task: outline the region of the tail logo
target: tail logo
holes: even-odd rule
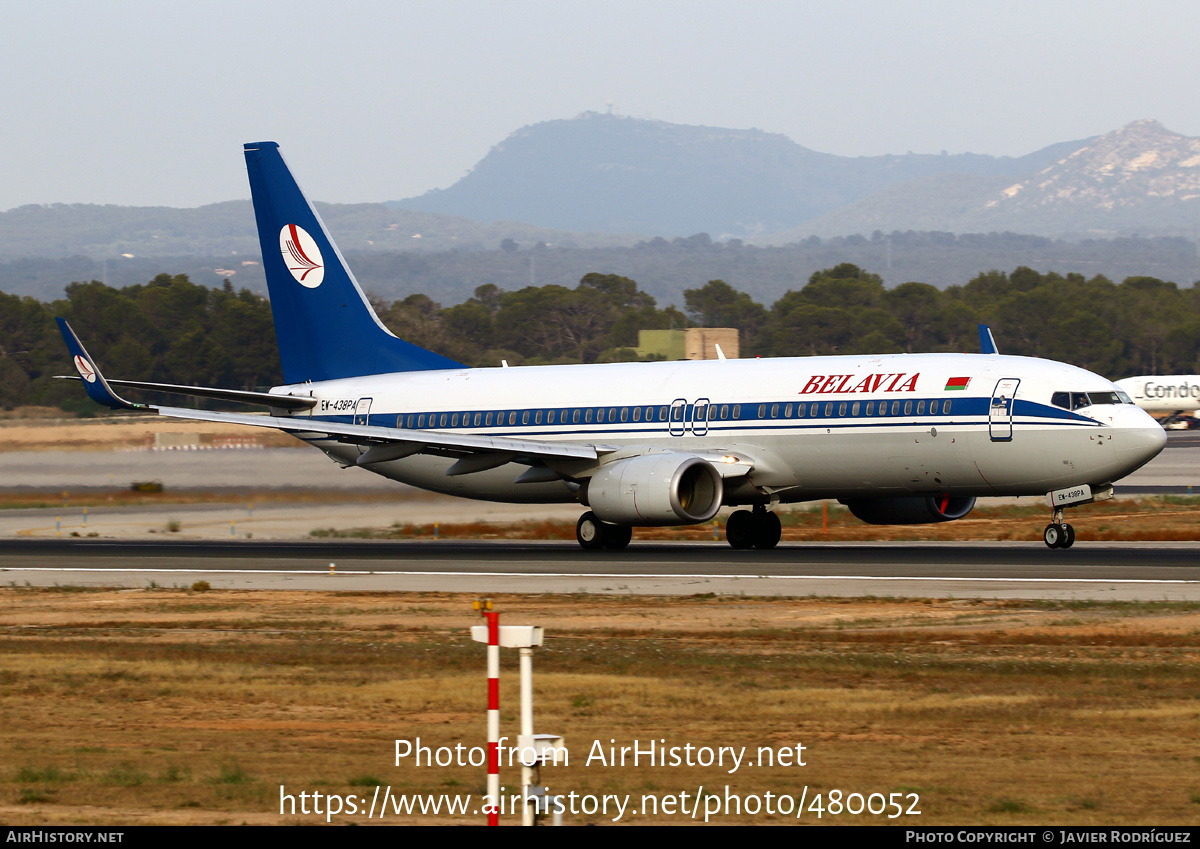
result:
[[[75,355],[73,362],[82,379],[89,383],[94,383],[96,379],[95,371],[89,362],[82,355]]]
[[[289,271],[296,281],[307,288],[317,288],[323,282],[324,270],[321,254],[314,240],[305,230],[294,224],[284,225],[280,232],[280,246],[282,257]]]

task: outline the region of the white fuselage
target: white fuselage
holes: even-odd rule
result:
[[[1137,406],[1150,412],[1178,412],[1186,410],[1200,410],[1200,375],[1137,376],[1119,380],[1114,383],[1128,394]]]
[[[1162,428],[1142,410],[1130,404],[1098,404],[1070,410],[1052,404],[1054,393],[1113,393],[1112,382],[1077,367],[1039,359],[993,355],[915,354],[416,371],[280,387],[274,391],[317,398],[316,407],[295,417],[455,433],[580,442],[618,448],[590,465],[652,451],[733,455],[753,462],[751,474],[726,481],[725,504],[752,503],[769,496],[787,502],[826,498],[861,498],[923,494],[976,495],[1034,495],[1083,483],[1101,485],[1117,480],[1151,460],[1166,443]],[[456,477],[445,474],[457,457],[447,456],[425,453],[371,466],[378,474],[426,489],[486,500],[525,502],[574,501],[578,487],[567,481],[516,483],[529,466],[515,463]],[[352,464],[365,447],[316,434],[309,440],[344,465]],[[562,467],[566,477],[588,476],[587,467]]]

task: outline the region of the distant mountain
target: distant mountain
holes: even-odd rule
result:
[[[898,183],[810,221],[758,241],[764,244],[784,244],[811,235],[825,236],[882,231],[1016,232],[1065,237],[1112,237],[1129,235],[1182,236],[1194,239],[1200,230],[1200,140],[1171,132],[1154,120],[1141,120],[1091,140],[1053,162],[1014,181],[963,174],[947,174]]]
[[[80,256],[100,260],[131,254],[136,257],[209,256],[240,257],[259,258],[259,244],[250,201],[233,201],[186,209],[74,204],[28,205],[0,213],[0,261],[31,257],[59,257]],[[638,237],[601,233],[570,233],[509,221],[485,223],[445,215],[403,210],[377,204],[315,204],[343,250],[362,252],[403,250],[419,252],[497,248],[505,238],[530,247],[539,242],[586,247],[603,247],[632,244]]]
[[[467,176],[448,188],[388,204],[399,208],[459,216],[480,221],[517,220],[544,227],[605,232],[631,232],[672,237],[705,232],[716,238],[751,236],[785,229],[826,214],[880,190],[918,178],[952,173],[995,178],[1006,184],[1039,170],[1082,146],[1086,142],[1064,142],[1019,158],[975,154],[937,155],[914,154],[851,158],[812,151],[777,133],[682,125],[589,112],[568,120],[549,121],[521,128],[491,150]]]

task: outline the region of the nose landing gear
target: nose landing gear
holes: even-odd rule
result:
[[[1063,512],[1062,508],[1053,509],[1051,524],[1047,525],[1043,534],[1044,543],[1050,548],[1069,548],[1074,544],[1076,536],[1074,528],[1069,524],[1063,523]]]

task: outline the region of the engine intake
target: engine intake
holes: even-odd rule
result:
[[[628,458],[602,466],[591,478],[586,493],[588,505],[599,518],[607,522],[642,526],[705,523],[717,514],[723,500],[723,480],[712,464],[697,457],[673,453],[661,453]]]
[[[855,517],[869,524],[887,525],[924,524],[951,521],[963,518],[970,513],[977,501],[974,497],[914,496],[909,497],[862,499],[841,500]]]

